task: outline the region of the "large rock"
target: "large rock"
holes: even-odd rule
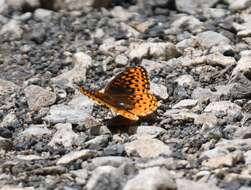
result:
[[[123,190],[149,190],[158,190],[162,189],[171,190],[176,190],[177,188],[176,183],[169,171],[164,167],[151,167],[153,168],[149,168],[142,170],[140,170],[138,175],[137,175],[126,183],[125,188],[124,186]]]
[[[27,87],[24,89],[24,91],[28,104],[29,108],[34,111],[40,110],[43,106],[44,107],[54,104],[56,100],[56,94],[47,89],[42,88],[42,87],[34,85],[31,85]]]

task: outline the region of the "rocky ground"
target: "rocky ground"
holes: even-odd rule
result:
[[[251,100],[251,12],[251,0],[137,0],[125,0],[121,1],[101,0],[46,1],[42,0],[0,0],[0,189],[23,190],[43,189],[72,190],[159,190],[163,189],[178,190],[216,190],[220,189],[233,190],[251,190]],[[141,65],[147,69],[151,83],[151,89],[158,98],[159,106],[152,121],[142,121],[135,126],[124,126],[124,122],[117,122],[117,127],[107,125],[113,116],[110,111],[97,105],[79,93],[78,85],[83,85],[90,88],[99,89],[103,88],[111,78],[128,66]]]

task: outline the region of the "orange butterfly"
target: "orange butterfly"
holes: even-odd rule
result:
[[[150,93],[150,85],[147,74],[146,70],[140,66],[135,67],[128,67],[122,72],[115,77],[106,87],[103,93],[98,91],[92,90],[87,90],[81,86],[80,91],[81,93],[87,96],[99,104],[105,106],[109,108],[114,112],[127,118],[131,120],[137,120],[141,117],[149,115],[157,109],[157,100],[155,96]]]

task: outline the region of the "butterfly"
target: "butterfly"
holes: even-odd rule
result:
[[[104,106],[110,108],[114,112],[122,116],[131,120],[137,120],[141,117],[146,116],[154,112],[157,108],[157,100],[155,96],[150,93],[150,85],[147,73],[145,69],[141,66],[134,67],[128,67],[122,72],[109,82],[109,84],[105,87],[104,92],[100,92],[95,90],[88,90],[82,87],[80,88],[80,92],[93,100],[97,103]]]

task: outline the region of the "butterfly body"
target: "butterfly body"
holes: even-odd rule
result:
[[[92,90],[87,90],[81,86],[80,92],[98,103],[98,104],[103,105],[109,108],[114,112],[127,118],[133,120],[138,120],[142,116],[146,116],[154,112],[157,108],[157,100],[155,96],[150,93],[150,84],[148,79],[146,70],[140,66],[135,67],[129,67],[119,74],[108,84],[103,92]]]

